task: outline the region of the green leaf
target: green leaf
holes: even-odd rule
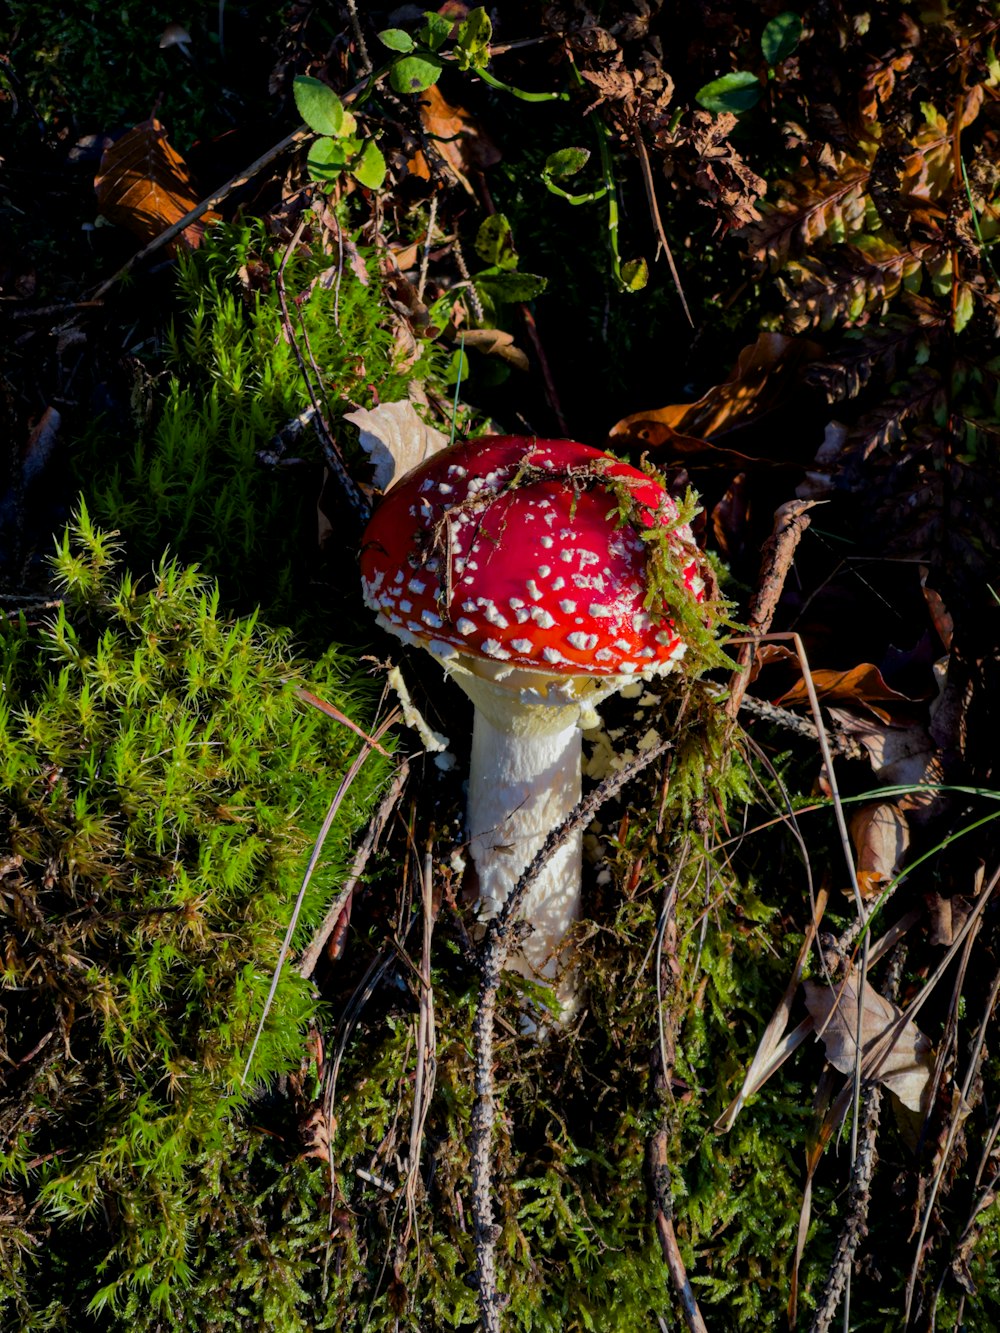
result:
[[[482,68],[488,63],[490,53],[489,46],[492,36],[492,23],[485,9],[479,7],[471,11],[459,28],[455,52],[459,69]]]
[[[642,289],[648,284],[648,266],[646,260],[640,256],[640,258],[624,262],[621,266],[621,278],[627,290],[634,292]]]
[[[390,83],[394,91],[403,94],[421,92],[436,83],[440,77],[442,62],[438,57],[431,54],[417,53],[419,54],[403,56],[394,63],[390,71]]]
[[[506,304],[532,301],[543,292],[547,285],[547,279],[541,276],[505,271],[495,267],[474,275],[474,282],[477,289],[496,304]]]
[[[779,64],[790,56],[796,48],[801,38],[803,27],[801,16],[793,12],[787,11],[778,15],[766,25],[761,38],[761,49],[767,63],[772,66]]]
[[[504,215],[498,213],[490,216],[482,223],[477,234],[475,245],[476,252],[485,264],[497,267],[502,270],[516,270],[518,260],[512,237],[510,224]]]
[[[382,185],[386,172],[386,165],[384,157],[374,140],[367,140],[359,162],[351,168],[353,176],[364,186],[370,189],[376,190]]]
[[[728,113],[738,114],[750,109],[757,104],[761,95],[761,87],[757,76],[749,71],[735,71],[703,85],[695,95],[696,101],[706,109],[714,113]]]
[[[424,13],[425,23],[419,35],[421,41],[433,51],[437,51],[450,36],[453,25],[453,20],[437,13],[431,12]]]
[[[453,385],[460,382],[464,383],[469,379],[470,371],[468,357],[464,350],[457,350],[449,359],[444,378],[444,384]]]
[[[307,167],[311,177],[315,182],[323,183],[335,180],[346,164],[347,152],[345,144],[329,137],[320,137],[312,144],[307,160]]]
[[[952,325],[955,333],[960,333],[968,323],[974,312],[974,299],[972,289],[968,284],[960,283],[958,287],[958,295],[952,318]]]
[[[544,170],[544,174],[557,179],[570,177],[578,173],[587,163],[591,155],[589,150],[576,147],[570,147],[553,152],[547,157]]]
[[[314,78],[300,75],[295,77],[293,87],[294,98],[299,113],[308,126],[319,134],[337,136],[343,131],[344,109],[339,98],[329,86]]]
[[[391,50],[405,54],[414,51],[415,43],[412,37],[402,29],[396,28],[390,28],[377,34],[379,41],[386,47]]]

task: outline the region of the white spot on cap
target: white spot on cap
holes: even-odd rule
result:
[[[549,629],[553,627],[555,623],[554,619],[549,612],[540,607],[532,607],[530,613],[533,620],[543,629]]]
[[[569,661],[559,651],[551,647],[544,647],[542,654],[543,659],[551,664]]]
[[[448,475],[459,478],[465,478],[467,475],[466,469],[456,464],[451,464],[448,469]]]
[[[533,579],[529,579],[526,584],[526,588],[529,595],[533,600],[537,601],[541,599],[542,593],[537,584]]]
[[[449,484],[443,482],[438,485],[439,493],[443,495],[448,495],[452,493],[453,487]]]
[[[531,640],[523,638],[519,638],[511,641],[511,646],[516,652],[527,655],[533,651],[534,645]]]
[[[426,584],[417,579],[411,579],[407,586],[411,592],[418,596],[424,593],[426,586]]]
[[[588,607],[588,615],[592,618],[607,618],[611,617],[613,613],[611,609],[604,604],[596,603],[591,603]]]
[[[547,565],[540,565],[538,571],[539,578],[548,578],[551,573],[551,567]]]
[[[460,617],[456,623],[456,628],[461,635],[467,636],[475,632],[477,627],[474,623],[465,617]]]
[[[481,648],[482,652],[491,657],[503,660],[510,658],[510,653],[506,651],[498,641],[494,639],[487,639],[482,643]]]
[[[440,616],[429,609],[426,609],[421,612],[421,618],[424,623],[432,628],[442,628],[443,622]]]
[[[613,658],[614,654],[606,647],[605,647],[598,650],[595,654],[595,660],[604,662]]]
[[[564,549],[560,551],[560,559],[566,562],[572,561],[574,552],[568,549]]]
[[[591,551],[584,550],[580,550],[579,554],[581,565],[585,567],[589,565],[598,564],[600,559],[598,555]]]
[[[399,585],[403,583],[405,578],[405,574],[401,571],[397,571],[396,575],[395,575],[393,580],[394,584]]]
[[[522,599],[515,597],[508,598],[508,603],[511,608],[517,610],[524,607],[525,603]]]
[[[577,603],[570,599],[562,599],[559,604],[561,610],[567,614],[571,614],[575,612],[577,608]]]
[[[400,598],[398,602],[398,607],[401,612],[408,613],[412,610],[412,602],[408,599],[404,599]]]
[[[551,549],[554,543],[552,537],[544,534],[540,539],[540,543],[544,549]]]
[[[593,634],[587,634],[579,631],[575,631],[567,635],[567,642],[574,648],[582,652],[587,652],[591,651],[595,648],[598,641],[598,636]]]
[[[483,612],[486,620],[491,624],[501,629],[506,629],[509,623],[507,619],[501,614],[493,601],[485,598],[479,598],[480,603],[483,607]]]
[[[614,640],[614,647],[618,648],[621,651],[626,653],[632,651],[632,645],[627,641],[623,639]]]

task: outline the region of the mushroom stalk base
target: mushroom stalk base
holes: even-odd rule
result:
[[[477,706],[474,722],[468,804],[470,850],[478,872],[483,919],[496,915],[528,865],[550,835],[580,800],[581,734],[575,717],[569,725],[546,727],[536,713],[535,724],[526,735],[496,728]],[[550,981],[558,976],[562,966],[561,945],[568,929],[579,916],[583,836],[577,833],[557,849],[530,888],[519,915],[534,928],[517,953],[512,954],[507,965],[530,978]],[[551,713],[553,721],[566,721],[557,709],[537,711]]]

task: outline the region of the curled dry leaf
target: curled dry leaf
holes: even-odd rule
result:
[[[909,1020],[896,1029],[903,1012],[865,982],[862,1012],[862,1076],[871,1077],[891,1091],[906,1108],[919,1113],[924,1109],[923,1102],[929,1090],[934,1061],[930,1040]],[[857,1049],[855,1040],[858,1012],[858,971],[853,969],[845,981],[831,987],[808,979],[804,984],[805,1003],[824,1045],[827,1059],[840,1073],[853,1073]]]
[[[881,802],[863,806],[851,818],[849,826],[857,857],[857,877],[862,896],[867,900],[873,899],[898,871],[909,844],[909,831],[905,814],[893,803]]]
[[[617,444],[676,447],[677,437],[695,437],[703,450],[706,438],[721,436],[775,409],[798,382],[801,368],[820,354],[820,346],[806,339],[765,332],[760,334],[755,343],[742,349],[731,376],[695,402],[636,413],[623,419],[612,428],[609,438]]]
[[[100,211],[108,220],[130,230],[144,242],[149,242],[195,207],[200,202],[185,161],[169,144],[162,124],[154,118],[134,126],[103,154],[95,186]],[[192,249],[197,248],[208,225],[219,219],[219,213],[208,212],[185,228],[179,239]]]
[[[405,474],[448,445],[448,438],[441,432],[423,423],[408,398],[369,409],[359,408],[345,415],[346,419],[360,428],[360,445],[370,455],[374,468],[374,485],[384,492]]]
[[[515,343],[512,334],[500,329],[473,329],[463,331],[461,335],[465,348],[470,348],[487,355],[497,356],[519,370],[526,371],[530,368],[527,356]]]

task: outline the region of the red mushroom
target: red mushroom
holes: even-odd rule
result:
[[[379,505],[365,533],[361,561],[365,600],[387,630],[430,651],[472,699],[475,709],[468,801],[469,845],[478,873],[484,920],[495,914],[549,833],[566,817],[580,798],[581,726],[595,725],[595,706],[629,682],[673,670],[686,648],[662,602],[653,606],[648,584],[653,531],[670,564],[671,600],[702,601],[705,587],[694,539],[659,482],[595,449],[563,440],[490,436],[445,449],[406,475]],[[560,946],[580,906],[581,838],[565,842],[533,885],[523,908],[533,930],[509,965],[536,979],[553,980],[565,966]]]

